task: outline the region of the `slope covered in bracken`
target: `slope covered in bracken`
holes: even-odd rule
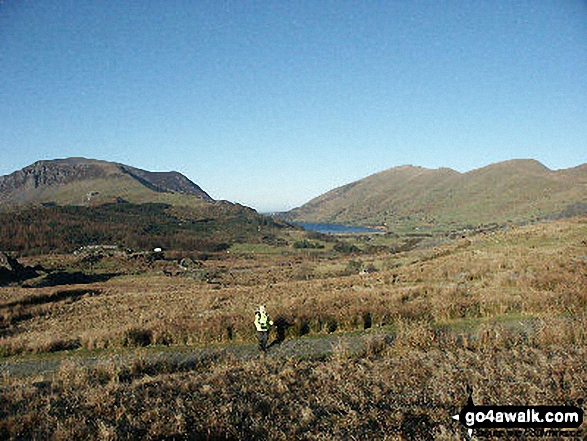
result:
[[[465,173],[460,173],[450,169],[431,169],[409,166],[396,167],[333,190],[286,214],[291,220],[309,222],[325,222],[370,225],[387,225],[391,230],[399,226],[426,227],[441,230],[462,226],[498,223],[519,222],[577,214],[587,211],[587,169],[585,165],[570,169],[553,171],[534,160],[512,160],[491,165]]]

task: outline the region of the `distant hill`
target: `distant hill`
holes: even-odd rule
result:
[[[68,252],[80,247],[95,245],[115,245],[119,247],[146,250],[156,247],[188,252],[225,250],[233,244],[245,242],[269,244],[278,241],[279,231],[288,226],[259,214],[253,209],[225,201],[215,201],[197,185],[178,172],[152,172],[117,163],[81,158],[71,158],[37,162],[21,170],[0,178],[0,251],[8,251],[20,255],[41,254],[51,252]]]
[[[176,204],[186,204],[203,201],[212,202],[212,198],[197,185],[178,172],[152,172],[117,163],[83,158],[68,158],[55,160],[39,161],[9,175],[0,176],[0,207],[24,205],[52,204],[57,205],[98,205],[104,203],[125,201],[134,203],[157,202]]]
[[[322,222],[364,225],[386,225],[391,229],[404,226],[445,230],[457,226],[475,226],[494,223],[519,222],[587,212],[587,164],[571,169],[552,171],[537,161],[520,159],[497,163],[465,173],[460,173],[448,168],[432,169],[410,166],[395,167],[330,191],[285,214],[287,219],[303,222]]]
[[[249,208],[223,201],[211,203],[202,203],[197,206],[176,206],[160,203],[107,203],[90,207],[78,206],[56,206],[22,207],[8,211],[0,211],[0,251],[12,252],[15,256],[42,254],[53,252],[70,252],[81,247],[97,245],[115,246],[121,249],[151,250],[157,247],[191,253],[203,251],[210,252],[225,250],[235,243],[276,243],[282,229],[288,226],[261,215]]]

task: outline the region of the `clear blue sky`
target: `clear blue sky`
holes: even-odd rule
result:
[[[218,199],[228,199],[263,211],[291,209],[326,191],[390,167],[406,164],[435,168],[448,167],[464,171],[511,158],[535,158],[554,170],[587,163],[587,1],[581,0],[328,1],[144,0],[0,0],[0,174],[7,174],[39,160],[78,156],[115,161],[154,171],[179,170]]]

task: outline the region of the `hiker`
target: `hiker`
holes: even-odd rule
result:
[[[262,304],[255,313],[255,321],[254,321],[257,332],[257,336],[260,350],[266,352],[267,348],[268,334],[269,326],[273,324],[265,310],[265,308]]]

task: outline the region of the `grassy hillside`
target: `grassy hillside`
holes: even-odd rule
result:
[[[459,226],[528,221],[572,213],[587,211],[587,167],[583,166],[567,170],[551,171],[535,160],[513,160],[492,165],[462,174],[450,169],[431,170],[419,167],[405,166],[394,168],[333,190],[286,214],[292,220],[310,222],[324,222],[369,225],[387,225],[392,231],[403,226],[434,229],[443,231]]]

